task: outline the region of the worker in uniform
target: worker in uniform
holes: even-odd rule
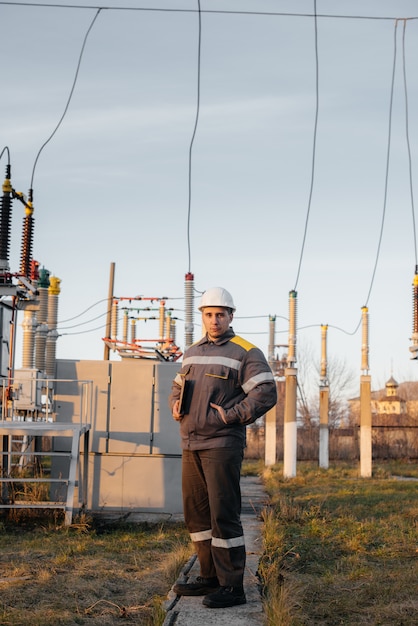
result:
[[[246,554],[241,518],[240,474],[246,439],[246,426],[265,414],[277,402],[277,389],[272,372],[262,351],[234,333],[231,324],[235,308],[231,294],[225,288],[215,287],[204,292],[199,303],[205,335],[185,352],[181,369],[174,380],[169,401],[174,419],[179,421],[182,446],[182,488],[185,523],[193,541],[200,567],[200,576],[185,583],[178,582],[172,589],[179,595],[204,595],[203,604],[211,609],[244,604],[246,600],[243,584]]]

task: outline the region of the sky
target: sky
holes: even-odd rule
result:
[[[115,263],[115,297],[166,298],[176,320],[177,344],[184,346],[184,276],[192,271],[196,293],[195,340],[202,336],[197,306],[200,292],[220,284],[232,293],[237,308],[233,329],[267,353],[270,315],[276,315],[276,344],[288,342],[289,292],[297,291],[297,354],[319,363],[321,355],[321,324],[328,324],[328,358],[342,360],[355,377],[354,395],[361,375],[361,309],[367,305],[369,312],[369,359],[372,388],[379,389],[392,374],[400,382],[417,379],[418,361],[411,360],[412,288],[416,262],[414,191],[418,195],[418,8],[414,0],[200,0],[201,31],[199,40],[199,0],[103,0],[100,11],[93,1],[58,2],[0,2],[2,89],[0,104],[0,150],[9,149],[12,188],[27,194],[32,184],[35,220],[33,258],[60,279],[58,359],[103,359],[110,266]],[[13,209],[10,256],[11,272],[19,272],[23,206],[15,200]],[[158,322],[150,320],[137,327],[137,338],[158,335]],[[4,173],[8,158],[4,150],[0,165]]]

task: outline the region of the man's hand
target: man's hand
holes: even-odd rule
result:
[[[173,406],[172,412],[173,418],[177,421],[181,421],[183,414],[178,413],[179,405],[180,400],[176,400]]]
[[[222,420],[226,425],[227,423],[227,422],[224,409],[220,406],[213,403],[210,403],[210,406],[218,411]]]

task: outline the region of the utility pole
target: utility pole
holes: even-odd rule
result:
[[[289,294],[289,335],[287,363],[287,367],[285,371],[285,383],[286,387],[284,425],[284,477],[296,477],[297,453],[297,424],[296,420],[297,412],[297,379],[296,356],[296,322],[297,300],[297,292],[293,290]]]
[[[363,372],[360,378],[360,473],[361,477],[372,477],[372,427],[371,404],[371,377],[369,374],[369,365],[368,356],[369,352],[368,321],[368,309],[365,305],[362,309],[362,359],[361,368]]]
[[[106,327],[106,338],[110,340],[111,334],[112,305],[114,293],[115,264],[113,261],[110,265],[109,285],[108,292],[107,310]],[[107,342],[105,342],[104,351],[104,360],[109,360],[110,352],[110,348]]]
[[[276,423],[276,405],[273,408],[269,410],[265,416],[265,466],[267,467],[275,464],[277,459],[277,445],[276,438],[277,440]],[[275,376],[274,365],[275,330],[276,315],[269,315],[269,337],[268,358],[269,364]]]
[[[328,325],[321,325],[321,360],[319,413],[320,415],[319,440],[319,465],[321,468],[328,469],[329,465],[329,385],[327,375],[327,335]]]

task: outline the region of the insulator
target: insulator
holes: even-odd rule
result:
[[[34,355],[35,330],[37,324],[34,312],[28,309],[26,309],[24,313],[24,319],[22,324],[23,332],[23,340],[22,363],[22,367],[30,369],[33,367]]]
[[[327,335],[328,325],[321,325],[321,369],[320,378],[324,381],[326,381],[327,375]]]
[[[30,277],[31,281],[38,281],[39,279],[39,265],[40,265],[38,261],[32,259],[30,263]]]
[[[47,322],[50,329],[55,329],[57,325],[58,315],[58,296],[50,291],[49,290],[48,297],[48,315]]]
[[[126,310],[124,311],[123,324],[123,336],[122,338],[123,342],[127,343],[128,341],[128,328],[129,322],[128,311]]]
[[[193,310],[194,306],[194,275],[190,272],[185,275],[185,350],[193,343],[194,324],[193,322],[194,318],[194,314]]]
[[[57,329],[53,329],[48,332],[46,342],[45,365],[46,375],[51,378],[55,377],[56,361],[56,346],[58,335]]]
[[[369,354],[369,330],[368,309],[365,305],[362,309],[362,355],[361,368],[364,372],[369,370],[369,362],[368,358]]]
[[[61,279],[55,276],[51,276],[49,280],[49,286],[48,290],[49,294],[54,295],[59,295],[60,293],[60,287]]]
[[[117,339],[118,327],[118,301],[114,300],[112,304],[111,319],[111,337],[114,341],[115,340]]]
[[[166,331],[166,338],[169,342],[171,338],[172,340],[172,332],[171,323],[172,321],[171,316],[171,312],[169,311],[168,310],[165,323]]]
[[[50,271],[44,268],[39,269],[39,277],[38,286],[43,288],[48,289],[50,285]]]
[[[297,292],[293,290],[289,292],[289,329],[288,350],[287,361],[291,368],[296,361],[296,339],[297,317]]]
[[[416,267],[416,271],[412,285],[413,287],[413,317],[412,334],[411,341],[412,339],[412,344],[409,349],[412,354],[411,358],[417,360],[418,358],[418,272],[418,267]]]
[[[39,294],[39,302],[38,319],[39,323],[47,322],[48,302],[48,289],[44,287],[40,287],[38,290]]]
[[[39,324],[36,329],[35,338],[35,368],[39,370],[44,371],[45,369],[46,357],[46,343],[48,331],[48,326],[45,324]]]
[[[5,192],[0,200],[0,215],[1,213],[0,222],[0,259],[4,261],[9,261],[10,240],[11,222],[11,215],[12,201],[10,193]]]
[[[268,359],[269,363],[272,363],[274,359],[275,333],[275,328],[276,316],[274,315],[270,315],[269,318],[269,336],[268,355]]]
[[[418,274],[415,274],[413,282],[413,334],[414,336],[418,336]]]
[[[23,220],[23,225],[22,244],[21,253],[20,272],[24,277],[29,278],[30,272],[30,265],[32,254],[33,233],[34,225],[34,218],[30,215],[26,215]]]
[[[136,339],[136,321],[135,319],[131,319],[131,343],[134,344]]]
[[[165,302],[163,299],[160,303],[159,314],[159,336],[161,340],[163,340],[165,336]]]

